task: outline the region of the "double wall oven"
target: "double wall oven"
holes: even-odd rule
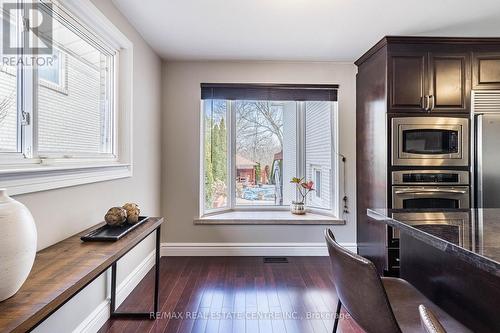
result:
[[[457,117],[411,117],[392,117],[391,136],[391,199],[390,203],[393,209],[465,209],[470,208],[470,176],[468,168],[469,162],[469,119]],[[428,214],[418,213],[414,224],[422,224],[422,228],[437,228],[449,230],[452,238],[463,239],[463,235],[459,232],[452,236],[454,230],[464,230],[458,227],[461,222],[454,225],[446,225],[438,218],[439,214]],[[399,267],[399,231],[388,226],[388,270],[390,274],[397,274]]]

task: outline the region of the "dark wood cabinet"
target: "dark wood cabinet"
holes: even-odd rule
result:
[[[431,112],[469,112],[470,108],[470,56],[467,54],[457,54],[429,53],[429,95]]]
[[[423,116],[434,116],[467,117],[471,109],[471,89],[500,89],[500,38],[452,38],[430,37],[402,37],[392,36],[384,38],[354,63],[358,66],[357,83],[357,112],[356,116],[357,136],[356,150],[357,164],[356,168],[357,182],[357,215],[356,219],[358,252],[373,261],[380,273],[388,275],[397,274],[398,244],[391,244],[386,226],[372,221],[367,215],[366,208],[392,208],[391,157],[391,121],[392,117]]]
[[[390,54],[389,61],[389,106],[388,113],[417,112],[468,112],[470,103],[470,56],[466,53],[422,52],[412,50],[405,53],[398,52]]]
[[[412,111],[419,112],[424,111],[424,95],[427,90],[426,81],[427,53],[417,54],[413,53],[406,54],[396,54],[391,56],[389,65],[390,89],[390,108],[391,112],[407,112]]]
[[[496,89],[500,89],[500,53],[482,52],[478,53],[473,53],[473,89],[477,90]]]

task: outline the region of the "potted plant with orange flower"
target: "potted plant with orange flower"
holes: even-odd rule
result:
[[[315,190],[313,181],[305,181],[304,178],[292,177],[291,183],[295,184],[301,200],[299,201],[292,201],[291,208],[292,214],[300,215],[304,215],[306,213],[305,206],[305,201],[309,193]]]

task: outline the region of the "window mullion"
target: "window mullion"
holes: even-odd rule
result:
[[[228,175],[229,179],[228,181],[229,185],[228,196],[228,207],[233,210],[235,206],[236,180],[236,121],[234,104],[233,100],[228,101],[227,110],[228,124],[230,124],[230,129],[227,134],[228,152],[229,153],[228,160]]]
[[[21,104],[19,116],[19,123],[21,131],[21,150],[24,157],[29,159],[33,157],[32,132],[32,118],[30,110],[31,103],[32,101],[30,85],[31,80],[29,70],[26,66],[23,66],[21,70],[22,74],[20,81],[21,100]]]
[[[22,72],[23,70],[20,64],[17,69],[16,88],[17,92],[16,96],[17,100],[16,106],[17,116],[17,152],[25,155],[24,144],[24,127],[22,126],[23,112],[23,87]]]
[[[330,119],[331,133],[331,157],[330,180],[330,199],[331,209],[334,215],[341,216],[341,203],[340,201],[341,193],[345,193],[345,162],[343,154],[338,153],[339,149],[338,113],[337,104],[331,103],[331,115]],[[339,181],[343,178],[344,182]]]
[[[21,107],[20,113],[21,137],[21,149],[24,157],[30,159],[35,156],[33,141],[34,135],[33,131],[35,118],[33,112],[35,99],[34,92],[34,74],[35,68],[32,66],[21,65],[20,73],[21,73],[20,85]],[[21,57],[28,56],[25,51],[25,50],[30,48],[29,27],[26,28],[24,22],[21,34],[23,49]],[[29,7],[24,7],[22,11],[22,18],[23,22],[29,19]]]
[[[23,65],[20,61],[16,67],[16,89],[17,95],[16,93],[17,129],[17,152],[25,155],[24,142],[24,129],[22,125],[23,114],[24,106],[24,101],[23,96],[24,92],[23,83]],[[24,38],[25,34],[24,29],[23,18],[16,17],[16,36],[17,40],[16,43],[17,47],[24,44]],[[21,47],[21,53],[17,56],[22,58],[24,51]],[[17,5],[19,9],[22,9],[22,4],[18,1]],[[17,21],[21,18],[21,22]],[[18,42],[22,40],[22,44]]]
[[[297,172],[297,176],[300,178],[305,178],[306,163],[305,140],[305,102],[299,101],[297,104],[297,138],[296,140],[297,144],[296,151],[297,151],[296,155],[297,161],[296,160]],[[298,200],[298,193],[296,193],[296,200]]]
[[[205,131],[206,127],[205,120],[205,101],[203,100],[201,101],[200,118],[200,176],[200,187],[199,206],[200,216],[203,216],[205,213],[205,195],[206,191],[205,174],[205,168],[206,170],[205,161],[205,135],[206,135]]]

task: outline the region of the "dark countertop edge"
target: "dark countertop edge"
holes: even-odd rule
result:
[[[367,209],[367,214],[370,218],[400,229],[402,231],[442,251],[452,254],[473,265],[483,270],[500,277],[500,263],[490,258],[485,257],[477,253],[473,252],[451,243],[434,235],[428,233],[413,227],[403,222],[394,219],[372,209]]]

